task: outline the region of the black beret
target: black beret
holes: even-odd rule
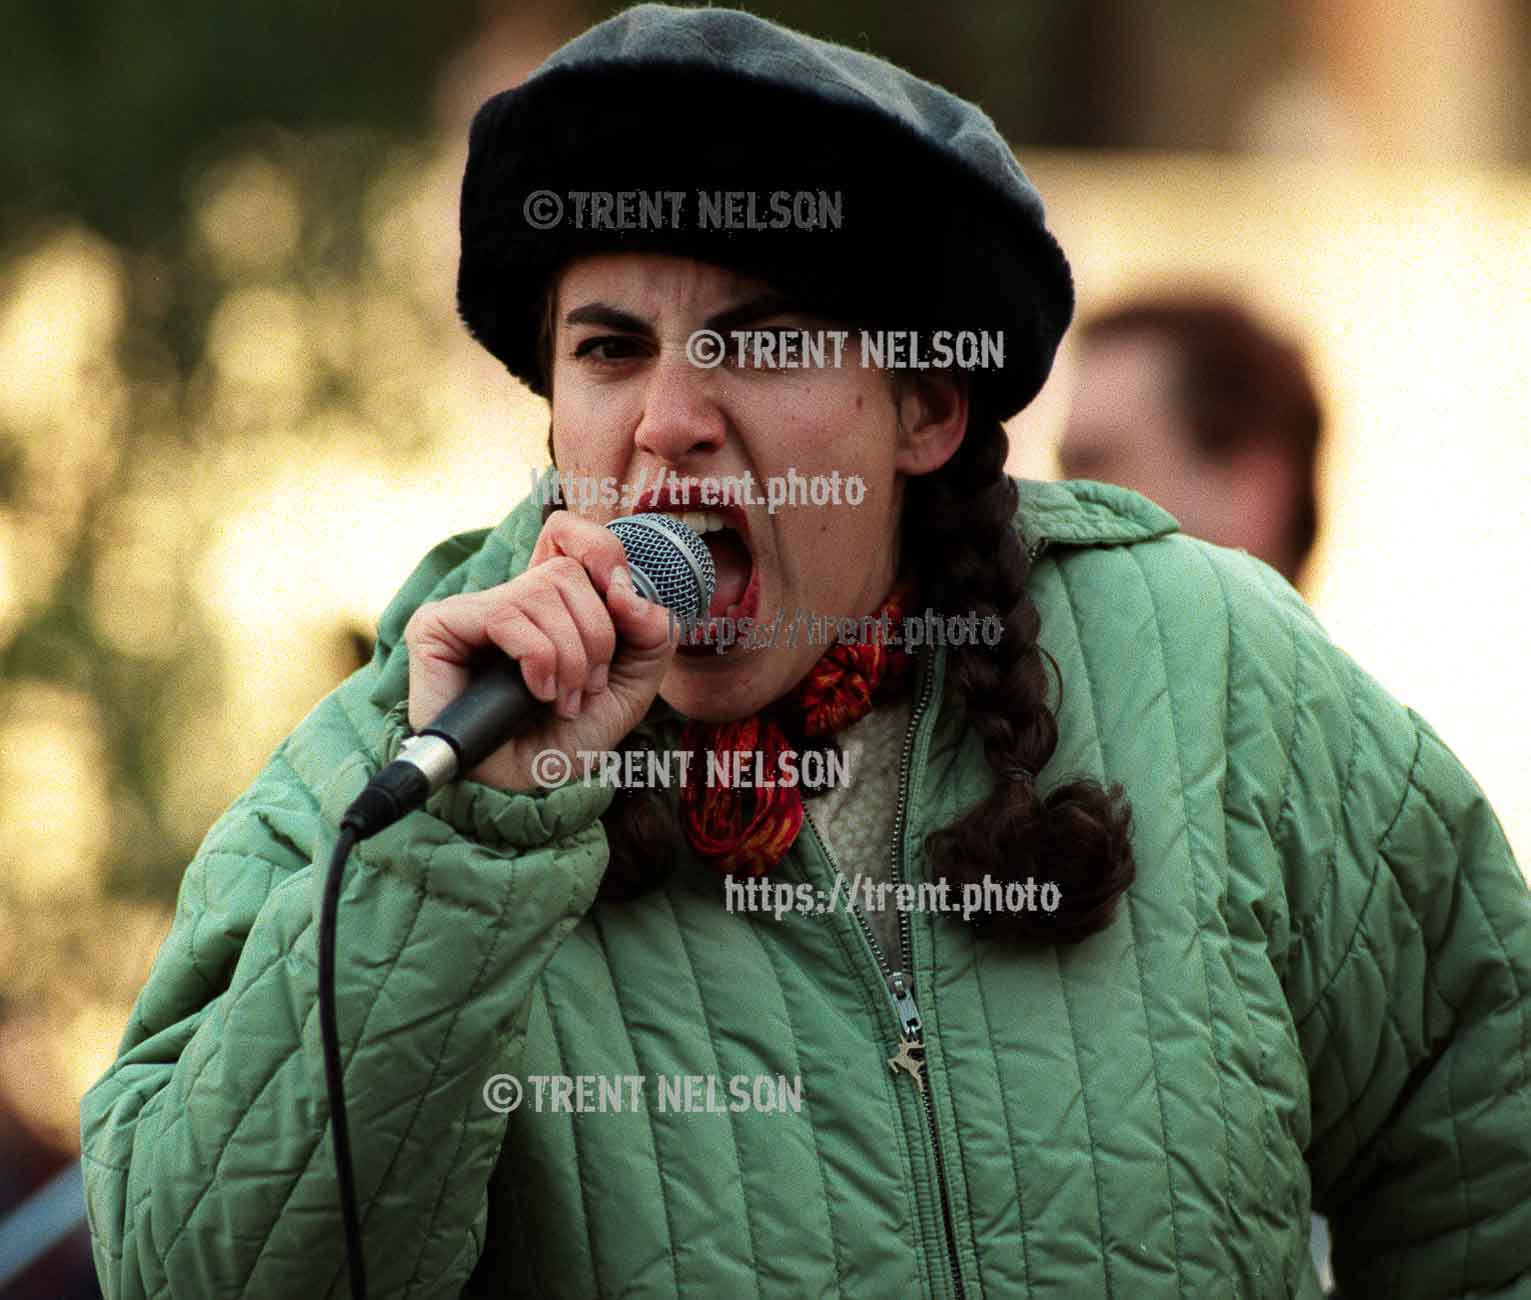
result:
[[[542,392],[537,355],[540,304],[552,276],[577,255],[615,251],[670,253],[757,275],[829,316],[867,328],[984,331],[1003,336],[1004,366],[973,372],[1002,419],[1028,404],[1043,384],[1074,307],[1068,261],[1045,226],[1041,198],[983,110],[876,57],[806,36],[741,11],[643,4],[596,26],[557,51],[520,85],[488,99],[473,121],[462,193],[458,308],[469,332],[515,376]],[[629,196],[602,214],[581,196],[597,193]],[[752,196],[718,219],[724,194]]]

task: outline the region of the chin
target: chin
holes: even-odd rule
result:
[[[665,677],[660,694],[667,704],[694,720],[708,722],[732,721],[756,713],[786,691],[791,683],[776,684],[763,670],[766,666],[759,654],[747,656],[736,651],[720,655],[709,651],[705,655],[693,654],[677,659]]]

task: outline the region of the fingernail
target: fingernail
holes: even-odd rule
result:
[[[633,593],[633,587],[629,570],[626,566],[617,566],[613,571],[611,577],[611,587]]]
[[[565,698],[565,710],[569,715],[574,716],[578,715],[581,698],[581,691],[576,689],[568,693]]]
[[[589,685],[592,694],[597,693],[605,689],[608,681],[608,668],[604,665],[600,665],[591,674]]]

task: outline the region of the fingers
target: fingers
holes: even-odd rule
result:
[[[422,605],[414,612],[404,630],[409,666],[409,719],[411,727],[419,731],[469,685],[470,677],[469,663],[489,643],[481,600],[475,596],[464,596]]]
[[[661,607],[639,597],[629,581],[625,590],[613,595],[612,578],[618,571],[630,579],[625,551],[616,536],[604,526],[565,510],[551,515],[534,548],[531,563],[534,567],[555,556],[565,556],[578,561],[603,599],[622,644],[647,655],[662,651],[668,642],[673,647],[679,641],[678,622]],[[592,656],[591,664],[596,683],[586,689],[604,689],[605,679],[598,670],[609,667],[612,656],[610,648]]]
[[[679,644],[680,622],[662,605],[642,599],[633,585],[629,568],[624,564],[615,569],[606,594],[606,605],[624,649],[648,656]]]
[[[613,569],[626,563],[626,556],[620,541],[608,528],[566,510],[558,510],[551,515],[540,533],[529,563],[529,569],[535,568],[553,556],[566,556],[579,562],[600,592],[605,593]]]
[[[540,698],[552,702],[558,715],[570,720],[578,716],[584,695],[604,689],[609,665],[617,646],[617,635],[613,622],[581,562],[567,556],[555,556],[538,565],[520,600],[488,624],[489,636],[508,654],[521,660],[529,688]]]
[[[418,731],[468,685],[475,659],[491,645],[517,661],[529,691],[567,721],[579,717],[588,698],[607,690],[616,663],[626,694],[642,683],[650,696],[678,642],[678,624],[663,607],[641,599],[633,588],[620,540],[603,527],[561,512],[549,520],[533,552],[533,565],[513,581],[482,592],[461,594],[418,608],[403,635],[409,652],[410,724]]]

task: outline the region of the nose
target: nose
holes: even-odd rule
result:
[[[652,368],[644,397],[643,414],[633,437],[636,447],[671,465],[680,465],[695,455],[715,450],[725,444],[726,420],[718,399],[712,371],[693,365],[683,353],[665,353]]]

